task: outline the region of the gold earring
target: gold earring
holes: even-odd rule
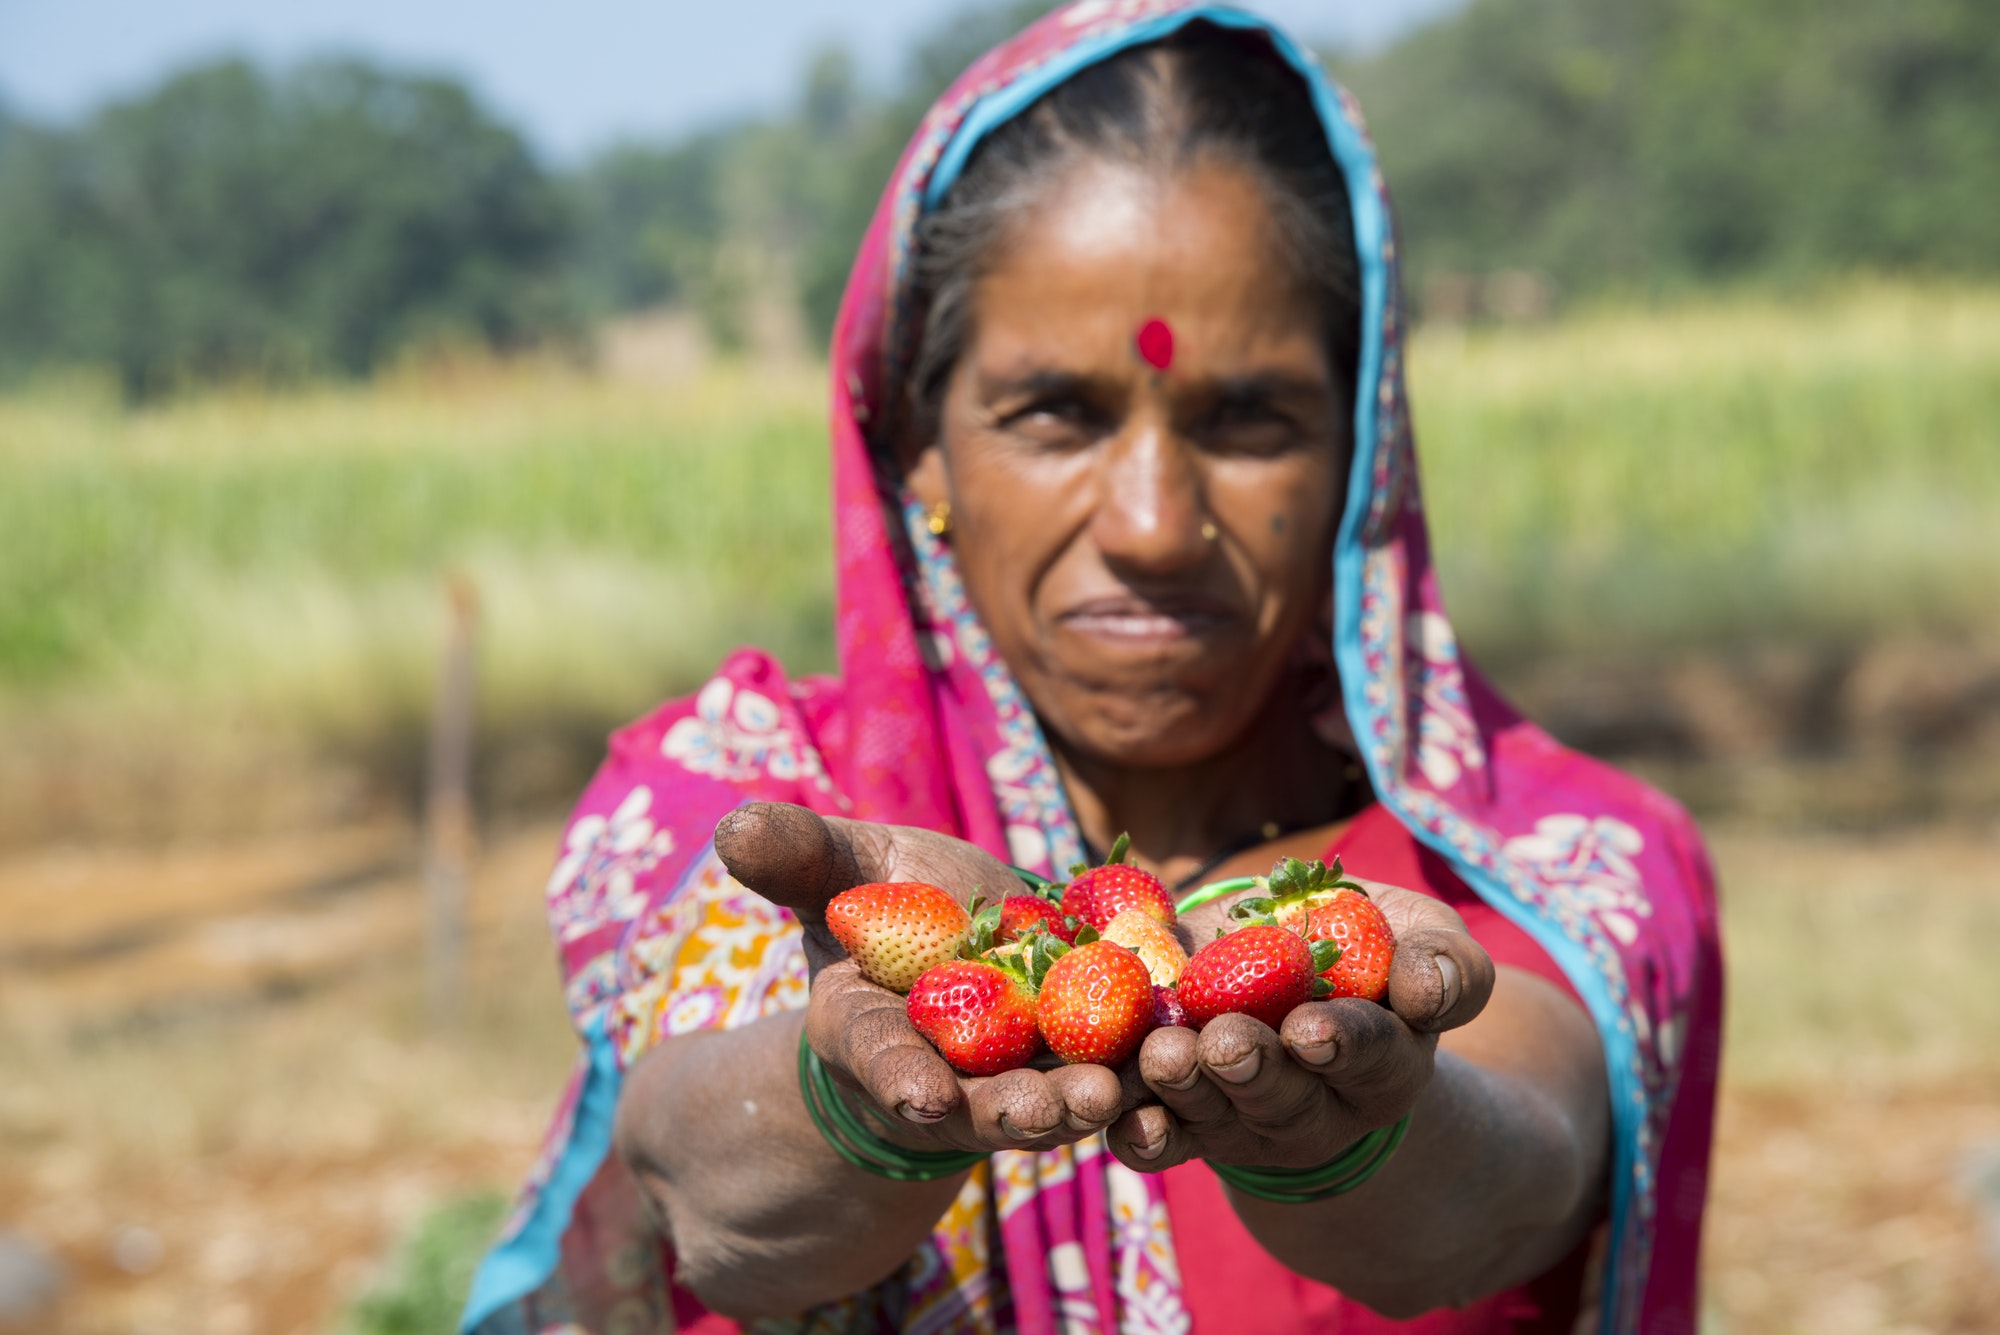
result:
[[[1216,525],[1211,521],[1204,521],[1201,526],[1200,533],[1203,540],[1212,543],[1219,538],[1219,531]]]
[[[932,535],[942,538],[950,534],[952,527],[951,505],[948,499],[939,499],[929,510],[925,525]]]

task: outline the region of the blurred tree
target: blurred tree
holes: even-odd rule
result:
[[[894,87],[886,92],[865,87],[851,54],[838,46],[821,50],[807,65],[798,99],[784,115],[710,131],[675,147],[623,146],[597,157],[571,182],[582,221],[578,261],[593,309],[609,313],[677,299],[701,311],[713,337],[726,346],[741,341],[739,305],[755,292],[778,287],[797,299],[813,337],[823,343],[831,329],[853,257],[901,149],[930,103],[972,60],[1052,7],[1048,0],[1006,0],[957,16],[916,47]]]
[[[110,365],[133,391],[152,391],[192,378],[369,370],[414,342],[465,339],[510,347],[564,328],[566,292],[560,270],[569,228],[562,201],[517,135],[493,121],[460,86],[446,80],[392,75],[352,61],[313,63],[274,80],[239,60],[188,70],[143,99],[107,108],[74,132],[15,128],[0,148],[0,375],[15,375],[40,361]]]
[[[1986,0],[1765,0],[1748,5],[1729,0],[1477,0],[1458,15],[1417,33],[1373,59],[1335,62],[1366,108],[1399,209],[1413,278],[1442,271],[1544,270],[1570,291],[1771,277],[1801,279],[1854,267],[1942,272],[2000,272],[2000,54],[2000,7]]]
[[[601,312],[638,308],[685,298],[698,286],[723,227],[717,183],[728,135],[708,134],[668,148],[624,143],[601,154],[570,182],[578,225],[576,241],[577,278],[592,310]]]
[[[902,148],[930,101],[976,56],[1050,8],[1046,0],[1001,0],[953,18],[916,46],[897,75],[874,87],[845,50],[826,48],[804,68],[796,101],[779,115],[712,128],[674,142],[619,144],[553,183],[519,140],[454,84],[332,61],[269,77],[238,61],[205,66],[67,131],[0,117],[0,381],[47,361],[110,365],[136,390],[194,377],[366,370],[424,340],[470,338],[505,347],[567,331],[574,321],[673,301],[700,311],[718,344],[741,345],[754,303],[792,299],[818,339],[829,333],[854,253]],[[1413,286],[1432,274],[1538,270],[1568,293],[1769,277],[1806,279],[1845,268],[2000,273],[2000,7],[1991,0],[1622,0],[1476,0],[1375,56],[1335,63],[1366,106],[1400,210]]]

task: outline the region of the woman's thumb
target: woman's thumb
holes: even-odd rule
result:
[[[733,878],[756,894],[791,911],[805,926],[820,927],[827,903],[839,892],[874,879],[873,869],[864,867],[841,822],[831,822],[803,806],[774,802],[751,802],[730,813],[718,824],[715,834],[716,853]]]

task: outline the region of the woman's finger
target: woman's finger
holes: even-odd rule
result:
[[[1298,1139],[1318,1146],[1331,1128],[1322,1125],[1331,1111],[1324,1082],[1289,1058],[1277,1032],[1248,1015],[1227,1014],[1210,1021],[1199,1033],[1199,1055],[1204,1076],[1226,1097],[1237,1118],[1254,1134],[1277,1141]]]
[[[967,1083],[969,1132],[983,1149],[1046,1149],[1088,1138],[1112,1123],[1122,1110],[1118,1077],[1106,1067],[1079,1065],[1045,1072],[1026,1067]]]
[[[1495,975],[1491,958],[1468,933],[1449,929],[1430,928],[1411,931],[1398,937],[1391,966],[1387,1003],[1403,1022],[1418,1032],[1436,1033],[1462,1026],[1479,1014],[1491,996]]]
[[[812,934],[822,932],[825,906],[836,894],[857,885],[881,881],[922,881],[937,885],[968,904],[975,894],[995,900],[1018,884],[1011,868],[975,845],[931,830],[821,816],[804,807],[785,803],[753,802],[730,813],[717,826],[715,844],[718,857],[738,882],[765,898],[790,910]]]
[[[1139,1052],[1139,1072],[1145,1083],[1188,1131],[1196,1135],[1227,1130],[1235,1119],[1234,1109],[1226,1094],[1206,1077],[1201,1064],[1199,1033],[1184,1027],[1163,1027],[1147,1035]]]
[[[1387,1008],[1356,998],[1343,998],[1297,1006],[1286,1018],[1278,1035],[1295,1061],[1286,1063],[1333,1089],[1344,1103],[1371,1124],[1406,1111],[1427,1084],[1434,1066],[1436,1037],[1415,1032]]]
[[[1112,1154],[1128,1167],[1140,1172],[1157,1173],[1196,1156],[1192,1139],[1184,1131],[1175,1115],[1163,1105],[1152,1104],[1132,1109],[1121,1116],[1106,1132],[1106,1144]]]
[[[715,852],[734,879],[763,898],[790,910],[810,932],[824,932],[824,907],[837,893],[880,878],[878,840],[853,840],[847,822],[833,823],[807,808],[789,803],[751,802],[726,815],[715,829]]]
[[[959,1110],[963,1103],[962,1085],[954,1071],[909,1021],[902,998],[865,980],[851,960],[828,965],[815,980],[807,1018],[807,1040],[822,1059],[849,1077],[879,1107],[915,1125],[933,1126]]]

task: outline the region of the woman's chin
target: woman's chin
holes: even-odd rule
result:
[[[1249,726],[1256,713],[1239,698],[1219,699],[1219,690],[1194,691],[1155,684],[1118,691],[1094,691],[1069,707],[1048,711],[1066,743],[1103,763],[1131,769],[1172,769],[1197,764],[1225,751]]]

